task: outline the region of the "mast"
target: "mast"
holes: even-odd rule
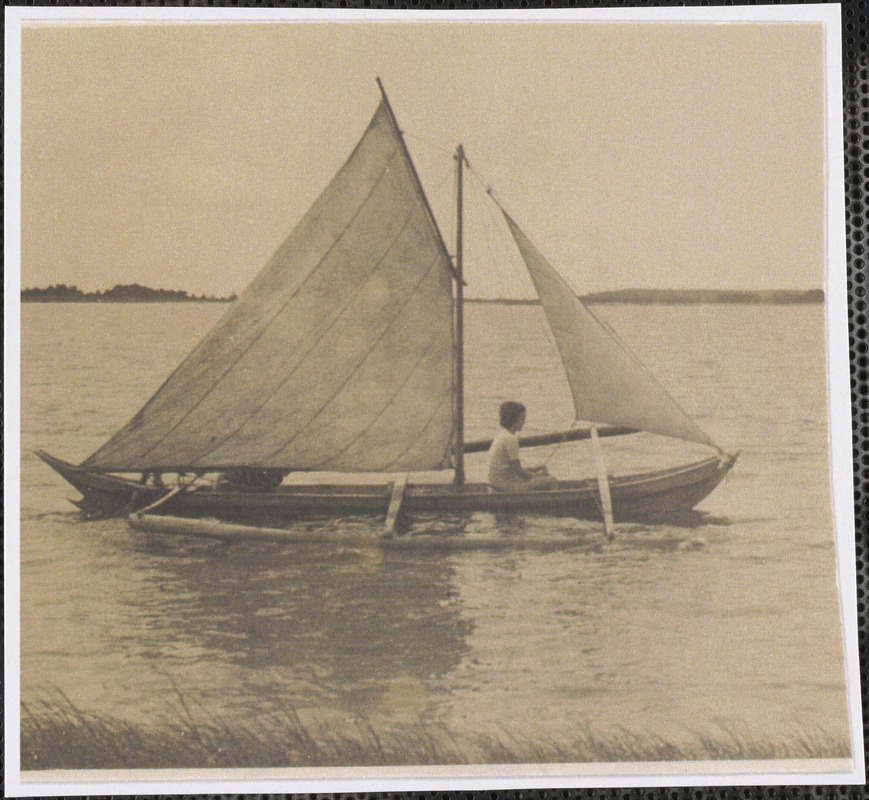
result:
[[[457,212],[455,265],[456,273],[455,347],[456,390],[455,399],[455,484],[463,484],[465,480],[464,461],[464,364],[463,341],[463,220],[463,168],[465,157],[463,146],[459,144],[455,157],[457,164]]]

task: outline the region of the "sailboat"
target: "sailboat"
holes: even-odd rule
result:
[[[450,255],[381,82],[381,99],[373,117],[346,162],[251,284],[131,420],[78,466],[38,450],[38,455],[83,495],[76,503],[88,516],[143,515],[189,518],[292,520],[309,516],[380,515],[394,523],[398,515],[511,511],[592,519],[645,520],[688,511],[714,490],[732,468],[737,456],[724,451],[690,418],[602,320],[587,308],[500,204],[501,213],[529,273],[561,358],[577,414],[589,427],[519,438],[524,448],[590,438],[598,453],[600,439],[643,431],[705,445],[713,451],[708,458],[670,468],[612,476],[602,466],[590,477],[560,481],[554,490],[503,493],[465,479],[465,454],[486,449],[489,443],[464,441],[464,368],[462,180],[466,159],[461,145],[455,155],[458,191],[455,257]],[[442,482],[413,482],[412,473],[442,470]],[[382,473],[383,481],[371,484],[352,479],[353,473]],[[341,473],[348,479],[326,483],[313,479],[316,473]],[[310,482],[283,482],[289,472],[312,474]],[[193,480],[206,475],[218,475],[215,481]],[[163,480],[176,473],[175,484]]]

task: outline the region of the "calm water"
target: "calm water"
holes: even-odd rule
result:
[[[610,543],[597,522],[477,514],[466,520],[418,521],[417,526],[451,527],[482,535],[566,533],[576,545],[555,550],[433,552],[257,543],[228,545],[133,532],[123,520],[81,522],[67,499],[77,493],[30,453],[38,446],[75,462],[87,456],[136,411],[225,308],[205,305],[27,305],[22,307],[21,644],[22,698],[28,702],[60,689],[81,709],[141,723],[179,716],[174,686],[206,713],[248,725],[273,706],[292,704],[304,720],[337,730],[362,717],[384,731],[436,720],[459,734],[516,734],[569,742],[572,732],[624,728],[680,741],[732,731],[763,741],[784,741],[809,728],[847,741],[847,717],[827,462],[824,326],[822,306],[601,307],[599,311],[717,443],[743,452],[731,477],[699,507],[706,515],[696,527],[623,525]],[[468,307],[468,439],[492,435],[497,404],[510,396],[529,407],[527,432],[567,426],[572,420],[570,396],[537,308],[472,305]],[[609,470],[615,473],[676,462],[703,452],[650,435],[604,441]],[[555,475],[589,474],[589,455],[582,443],[525,454],[525,460],[546,460]],[[333,524],[380,531],[376,523],[349,519]],[[468,472],[481,475],[482,461],[474,461]]]

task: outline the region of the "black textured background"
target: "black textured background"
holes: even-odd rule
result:
[[[869,534],[869,364],[869,326],[867,322],[867,262],[869,258],[869,76],[869,46],[867,42],[869,0],[847,0],[842,3],[842,33],[848,289],[856,535],[857,597],[863,727],[867,729],[867,644],[866,587],[869,574],[866,539]],[[855,800],[869,796],[866,786],[791,786],[787,787],[733,787],[621,789],[542,789],[538,790],[345,793],[330,795],[295,795],[300,798],[333,797],[337,800],[379,800],[389,798],[415,797],[439,800],[585,800],[748,800],[772,798]],[[553,0],[520,0],[425,2],[402,0],[348,0],[304,2],[131,2],[96,3],[68,1],[58,3],[49,1],[5,3],[20,6],[64,5],[69,6],[118,5],[137,6],[250,7],[402,9],[600,8],[604,7],[776,5],[797,5],[802,3],[760,2],[648,2]],[[275,795],[198,795],[212,798],[267,797]]]
[[[866,746],[867,712],[867,634],[866,589],[869,566],[866,547],[869,530],[869,504],[866,499],[869,488],[869,370],[866,290],[867,276],[866,238],[869,231],[866,214],[869,190],[869,47],[867,43],[867,2],[861,1],[844,3],[842,9],[846,202],[847,256],[853,435],[854,491],[855,500],[858,630],[864,748]],[[849,790],[830,787],[824,794],[833,797],[866,797],[865,786]]]

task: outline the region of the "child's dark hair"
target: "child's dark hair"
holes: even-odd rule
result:
[[[500,423],[501,427],[508,429],[526,412],[525,406],[521,403],[513,401],[506,401],[500,405]]]

